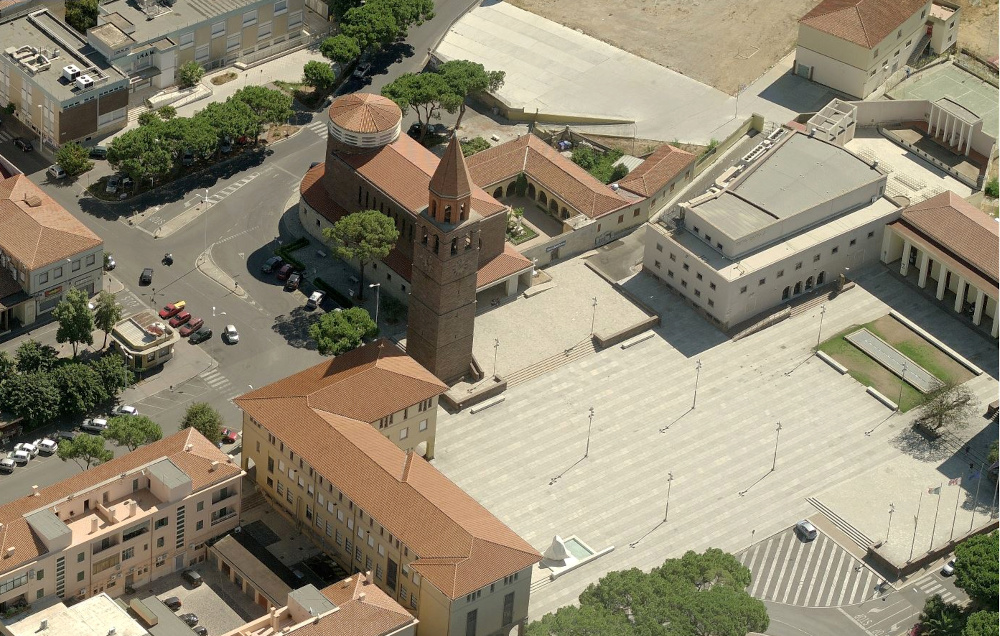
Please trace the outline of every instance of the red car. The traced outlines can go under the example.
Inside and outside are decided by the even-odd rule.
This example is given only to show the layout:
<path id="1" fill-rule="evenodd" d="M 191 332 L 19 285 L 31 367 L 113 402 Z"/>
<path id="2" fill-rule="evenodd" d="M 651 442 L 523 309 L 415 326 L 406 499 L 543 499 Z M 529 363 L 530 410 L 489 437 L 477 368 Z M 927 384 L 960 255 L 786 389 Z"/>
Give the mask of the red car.
<path id="1" fill-rule="evenodd" d="M 221 441 L 224 443 L 235 443 L 238 438 L 238 432 L 232 430 L 225 427 L 222 432 Z"/>
<path id="2" fill-rule="evenodd" d="M 293 272 L 293 265 L 285 263 L 278 271 L 277 274 L 277 280 L 282 281 L 286 281 Z"/>
<path id="3" fill-rule="evenodd" d="M 189 311 L 183 311 L 170 319 L 169 324 L 172 327 L 176 328 L 188 322 L 192 317 Z"/>
<path id="4" fill-rule="evenodd" d="M 202 327 L 204 323 L 204 320 L 200 318 L 193 318 L 186 324 L 179 329 L 179 333 L 181 337 L 187 337 Z"/>
<path id="5" fill-rule="evenodd" d="M 169 304 L 159 311 L 159 317 L 162 319 L 167 319 L 174 316 L 183 310 L 186 305 L 185 301 L 177 301 Z"/>

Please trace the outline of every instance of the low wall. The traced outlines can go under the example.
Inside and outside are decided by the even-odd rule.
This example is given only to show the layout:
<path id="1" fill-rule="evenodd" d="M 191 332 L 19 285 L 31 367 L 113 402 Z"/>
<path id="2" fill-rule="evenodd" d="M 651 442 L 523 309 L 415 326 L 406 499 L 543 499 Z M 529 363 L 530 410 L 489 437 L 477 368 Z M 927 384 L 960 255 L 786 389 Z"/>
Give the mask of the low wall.
<path id="1" fill-rule="evenodd" d="M 736 130 L 718 144 L 715 148 L 708 151 L 696 159 L 695 164 L 694 173 L 692 179 L 714 164 L 715 161 L 731 147 L 740 140 L 752 129 L 762 133 L 765 121 L 763 116 L 754 113 Z"/>
<path id="2" fill-rule="evenodd" d="M 955 170 L 946 164 L 906 141 L 892 131 L 878 124 L 877 129 L 880 134 L 940 169 L 968 186 L 974 190 L 978 190 L 982 188 L 982 178 L 974 180 L 963 174 Z"/>
<path id="3" fill-rule="evenodd" d="M 477 95 L 477 100 L 506 118 L 512 121 L 530 123 L 571 124 L 590 125 L 613 124 L 635 124 L 634 119 L 582 113 L 554 112 L 542 111 L 538 109 L 526 111 L 523 107 L 514 107 L 501 98 L 492 94 Z"/>
<path id="4" fill-rule="evenodd" d="M 869 547 L 867 556 L 873 561 L 877 569 L 887 572 L 896 572 L 898 577 L 909 575 L 919 570 L 953 552 L 956 546 L 970 537 L 989 533 L 998 528 L 998 520 L 994 520 L 984 526 L 957 538 L 951 540 L 941 547 L 926 553 L 913 560 L 900 564 L 893 562 L 890 558 L 879 551 L 882 543 Z"/>
<path id="5" fill-rule="evenodd" d="M 503 378 L 496 376 L 484 386 L 471 392 L 461 396 L 453 395 L 451 391 L 445 393 L 441 395 L 441 399 L 451 411 L 457 412 L 484 401 L 502 394 L 507 389 L 507 381 Z"/>
<path id="6" fill-rule="evenodd" d="M 601 349 L 616 345 L 648 330 L 660 324 L 660 317 L 657 315 L 653 315 L 634 325 L 614 333 L 607 335 L 595 333 L 593 337 L 596 345 Z"/>

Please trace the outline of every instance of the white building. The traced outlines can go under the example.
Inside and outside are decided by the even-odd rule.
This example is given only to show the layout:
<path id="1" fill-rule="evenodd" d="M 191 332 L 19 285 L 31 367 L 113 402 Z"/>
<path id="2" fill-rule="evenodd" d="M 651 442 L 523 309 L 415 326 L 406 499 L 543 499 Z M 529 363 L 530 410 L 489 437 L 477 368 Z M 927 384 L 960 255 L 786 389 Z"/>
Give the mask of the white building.
<path id="1" fill-rule="evenodd" d="M 775 139 L 774 134 L 744 158 L 744 162 L 721 177 L 728 181 L 681 205 L 680 217 L 673 228 L 652 223 L 647 230 L 643 267 L 679 293 L 721 328 L 727 329 L 762 312 L 835 280 L 842 272 L 879 260 L 884 225 L 899 216 L 899 206 L 885 196 L 886 175 L 877 167 L 827 141 L 798 132 L 786 132 Z"/>

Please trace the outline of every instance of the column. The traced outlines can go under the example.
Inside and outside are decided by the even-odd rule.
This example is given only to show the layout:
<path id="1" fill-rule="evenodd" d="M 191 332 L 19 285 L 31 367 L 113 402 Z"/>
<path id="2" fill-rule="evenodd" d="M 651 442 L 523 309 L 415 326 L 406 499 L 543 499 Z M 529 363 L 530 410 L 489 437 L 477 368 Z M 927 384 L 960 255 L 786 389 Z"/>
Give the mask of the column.
<path id="1" fill-rule="evenodd" d="M 965 140 L 966 130 L 967 125 L 963 122 L 960 122 L 958 134 L 958 141 L 957 146 L 959 151 L 961 151 L 961 147 Z"/>
<path id="2" fill-rule="evenodd" d="M 900 275 L 906 276 L 908 272 L 909 262 L 909 257 L 911 249 L 911 244 L 908 239 L 904 239 L 902 256 L 901 258 Z"/>
<path id="3" fill-rule="evenodd" d="M 962 310 L 964 305 L 967 283 L 963 277 L 959 276 L 956 294 L 956 299 L 954 307 L 954 311 L 959 314 Z"/>
<path id="4" fill-rule="evenodd" d="M 998 338 L 998 326 L 1000 326 L 1000 307 L 998 307 L 997 313 L 994 317 L 993 324 L 991 332 L 991 336 L 994 338 Z"/>
<path id="5" fill-rule="evenodd" d="M 509 297 L 516 295 L 518 287 L 518 276 L 510 277 L 505 283 L 506 290 L 506 296 Z"/>
<path id="6" fill-rule="evenodd" d="M 973 136 L 972 126 L 970 124 L 970 129 L 964 153 L 966 157 L 970 154 L 971 148 L 971 143 Z"/>
<path id="7" fill-rule="evenodd" d="M 918 286 L 921 288 L 925 288 L 930 267 L 930 260 L 929 255 L 926 251 L 922 251 L 919 265 Z"/>
<path id="8" fill-rule="evenodd" d="M 932 118 L 934 122 L 934 131 L 932 135 L 931 133 L 932 138 L 937 137 L 940 132 L 942 113 L 941 109 L 936 106 L 932 106 Z"/>
<path id="9" fill-rule="evenodd" d="M 948 278 L 948 272 L 944 264 L 945 263 L 940 263 L 936 295 L 937 300 L 943 300 L 946 290 L 946 282 Z"/>
<path id="10" fill-rule="evenodd" d="M 973 316 L 973 324 L 977 325 L 977 326 L 981 324 L 982 316 L 985 305 L 985 294 L 983 290 L 977 290 L 974 313 Z"/>

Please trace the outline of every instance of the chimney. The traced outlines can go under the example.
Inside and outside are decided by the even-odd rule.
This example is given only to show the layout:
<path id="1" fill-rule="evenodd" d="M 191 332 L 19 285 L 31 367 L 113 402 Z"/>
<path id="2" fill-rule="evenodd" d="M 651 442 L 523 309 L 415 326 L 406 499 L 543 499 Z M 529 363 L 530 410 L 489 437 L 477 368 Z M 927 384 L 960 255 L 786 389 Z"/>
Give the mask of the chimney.
<path id="1" fill-rule="evenodd" d="M 97 532 L 99 528 L 99 522 L 98 517 L 94 516 L 91 521 L 91 529 L 90 534 L 93 534 Z"/>
<path id="2" fill-rule="evenodd" d="M 12 557 L 15 551 L 15 546 L 10 546 L 12 547 L 7 548 L 6 552 L 5 557 Z"/>
<path id="3" fill-rule="evenodd" d="M 32 496 L 36 497 L 40 496 L 39 490 L 39 486 L 37 485 L 33 485 L 32 488 Z"/>
<path id="4" fill-rule="evenodd" d="M 185 451 L 188 452 L 190 452 L 193 447 L 193 444 L 187 444 L 185 447 Z"/>
<path id="5" fill-rule="evenodd" d="M 278 631 L 279 627 L 279 616 L 276 608 L 272 606 L 270 609 L 271 615 L 271 629 L 274 631 Z"/>
<path id="6" fill-rule="evenodd" d="M 132 517 L 136 515 L 137 507 L 137 503 L 133 500 L 129 502 L 129 517 Z"/>
<path id="7" fill-rule="evenodd" d="M 216 461 L 212 461 L 211 464 L 210 472 L 214 472 L 217 468 L 220 462 Z"/>
<path id="8" fill-rule="evenodd" d="M 363 592 L 359 594 L 358 595 L 357 597 L 359 601 L 364 602 L 366 597 L 366 593 Z"/>
<path id="9" fill-rule="evenodd" d="M 43 631 L 47 629 L 48 627 L 48 620 L 44 619 L 40 621 L 40 626 L 38 631 Z"/>
<path id="10" fill-rule="evenodd" d="M 372 580 L 372 572 L 373 571 L 369 570 L 364 573 L 364 580 L 362 584 L 367 585 L 371 584 Z"/>

